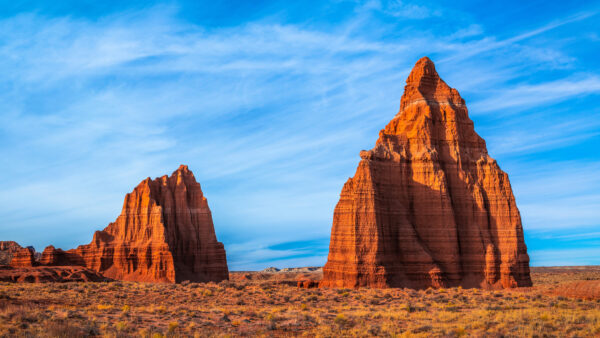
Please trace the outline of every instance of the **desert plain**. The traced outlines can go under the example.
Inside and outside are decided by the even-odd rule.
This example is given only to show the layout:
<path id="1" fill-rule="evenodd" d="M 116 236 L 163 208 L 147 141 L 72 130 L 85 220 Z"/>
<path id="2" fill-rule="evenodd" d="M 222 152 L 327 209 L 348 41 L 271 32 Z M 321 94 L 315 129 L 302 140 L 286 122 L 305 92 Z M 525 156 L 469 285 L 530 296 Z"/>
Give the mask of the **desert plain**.
<path id="1" fill-rule="evenodd" d="M 90 283 L 0 283 L 0 337 L 73 337 L 88 336 L 111 337 L 217 337 L 240 336 L 300 336 L 337 337 L 341 336 L 440 337 L 480 336 L 485 337 L 587 337 L 600 335 L 600 266 L 576 267 L 532 268 L 533 287 L 497 290 L 452 288 L 444 289 L 363 289 L 297 288 L 297 280 L 320 277 L 320 270 L 304 272 L 230 272 L 230 281 L 203 283 L 183 283 L 177 284 L 126 282 L 121 281 Z"/>

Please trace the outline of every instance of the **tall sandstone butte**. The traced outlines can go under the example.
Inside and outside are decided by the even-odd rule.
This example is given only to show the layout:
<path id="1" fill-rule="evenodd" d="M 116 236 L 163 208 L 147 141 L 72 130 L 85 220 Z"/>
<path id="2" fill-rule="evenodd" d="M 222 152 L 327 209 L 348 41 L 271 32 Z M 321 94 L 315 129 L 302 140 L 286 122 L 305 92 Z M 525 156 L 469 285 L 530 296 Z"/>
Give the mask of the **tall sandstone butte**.
<path id="1" fill-rule="evenodd" d="M 455 286 L 497 288 L 504 287 L 531 286 L 529 259 L 524 241 L 521 220 L 507 175 L 488 154 L 485 142 L 475 131 L 464 101 L 456 89 L 450 88 L 438 75 L 432 61 L 426 56 L 418 61 L 408 77 L 398 113 L 379 134 L 375 147 L 369 151 L 360 151 L 361 160 L 354 177 L 349 179 L 343 187 L 340 200 L 335 208 L 328 261 L 324 267 L 321 287 L 405 287 L 418 288 Z"/>
<path id="2" fill-rule="evenodd" d="M 170 177 L 165 176 L 152 180 L 148 178 L 143 181 L 130 193 L 126 195 L 122 211 L 116 221 L 110 224 L 102 231 L 96 231 L 90 244 L 66 251 L 49 247 L 44 250 L 41 261 L 44 265 L 82 265 L 99 272 L 110 278 L 131 281 L 156 282 L 179 282 L 187 280 L 194 282 L 222 281 L 228 279 L 228 270 L 223 243 L 217 241 L 211 214 L 208 204 L 192 172 L 185 165 L 181 165 Z"/>

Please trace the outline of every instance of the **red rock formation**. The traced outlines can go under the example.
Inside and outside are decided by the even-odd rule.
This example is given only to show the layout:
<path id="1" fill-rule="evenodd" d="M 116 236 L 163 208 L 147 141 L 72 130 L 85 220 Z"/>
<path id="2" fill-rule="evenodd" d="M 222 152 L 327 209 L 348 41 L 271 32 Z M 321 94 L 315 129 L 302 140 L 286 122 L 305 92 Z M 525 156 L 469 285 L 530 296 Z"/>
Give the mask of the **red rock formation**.
<path id="1" fill-rule="evenodd" d="M 451 88 L 439 77 L 431 60 L 425 57 L 418 61 L 407 80 L 399 112 L 380 133 L 374 149 L 360 152 L 361 159 L 355 176 L 347 181 L 342 190 L 340 200 L 335 209 L 328 261 L 324 268 L 321 287 L 412 287 L 417 288 L 459 286 L 470 287 L 505 287 L 530 286 L 529 259 L 524 242 L 521 220 L 507 175 L 487 153 L 485 141 L 475 132 L 464 102 L 457 90 Z"/>
<path id="2" fill-rule="evenodd" d="M 22 248 L 17 242 L 11 241 L 0 241 L 0 265 L 8 265 L 12 259 L 13 255 Z"/>
<path id="3" fill-rule="evenodd" d="M 25 248 L 21 248 L 14 254 L 10 264 L 13 267 L 33 267 L 35 264 L 35 252 L 29 247 Z"/>
<path id="4" fill-rule="evenodd" d="M 15 252 L 22 248 L 17 242 L 11 241 L 0 241 L 0 251 L 8 251 Z"/>
<path id="5" fill-rule="evenodd" d="M 96 272 L 81 266 L 71 266 L 49 267 L 42 266 L 30 267 L 20 267 L 0 266 L 0 282 L 15 282 L 19 283 L 26 282 L 38 283 L 43 282 L 98 282 L 109 281 L 111 280 Z"/>
<path id="6" fill-rule="evenodd" d="M 46 247 L 43 252 L 40 260 L 40 264 L 47 266 L 61 266 L 72 265 L 68 258 L 65 252 L 61 249 L 57 249 L 51 245 Z"/>
<path id="7" fill-rule="evenodd" d="M 319 282 L 311 279 L 300 279 L 299 281 L 298 279 L 297 286 L 299 288 L 307 288 L 305 289 L 311 288 L 315 288 L 319 286 Z"/>
<path id="8" fill-rule="evenodd" d="M 182 165 L 169 177 L 165 176 L 152 180 L 148 178 L 140 183 L 132 192 L 126 195 L 121 214 L 114 223 L 109 224 L 103 231 L 96 232 L 91 243 L 65 252 L 69 264 L 85 266 L 113 279 L 150 282 L 180 282 L 186 280 L 197 282 L 219 281 L 228 279 L 228 271 L 223 244 L 217 241 L 209 207 L 199 184 L 187 166 Z M 62 259 L 62 254 L 53 248 L 46 248 L 43 260 L 45 264 L 54 264 Z"/>

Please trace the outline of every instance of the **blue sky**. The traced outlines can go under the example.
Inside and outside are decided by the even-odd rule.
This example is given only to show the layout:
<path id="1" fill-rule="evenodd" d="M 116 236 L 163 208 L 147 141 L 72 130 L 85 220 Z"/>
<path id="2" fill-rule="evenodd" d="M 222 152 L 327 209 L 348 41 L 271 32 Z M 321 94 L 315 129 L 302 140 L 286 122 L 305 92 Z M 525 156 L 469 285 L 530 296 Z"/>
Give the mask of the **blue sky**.
<path id="1" fill-rule="evenodd" d="M 379 132 L 396 113 L 406 77 L 418 58 L 427 55 L 435 62 L 440 75 L 466 99 L 477 132 L 486 139 L 490 153 L 509 174 L 522 217 L 532 265 L 567 265 L 600 264 L 600 20 L 600 2 L 530 1 L 524 2 L 436 1 L 424 5 L 413 1 L 259 1 L 119 2 L 115 1 L 3 2 L 0 6 L 0 212 L 0 238 L 43 249 L 47 244 L 68 248 L 90 242 L 94 230 L 102 229 L 119 215 L 124 195 L 143 179 L 172 173 L 181 163 L 188 164 L 200 182 L 212 210 L 218 238 L 225 244 L 230 270 L 322 265 L 326 261 L 333 210 L 344 182 L 355 173 L 360 150 L 372 148 Z"/>

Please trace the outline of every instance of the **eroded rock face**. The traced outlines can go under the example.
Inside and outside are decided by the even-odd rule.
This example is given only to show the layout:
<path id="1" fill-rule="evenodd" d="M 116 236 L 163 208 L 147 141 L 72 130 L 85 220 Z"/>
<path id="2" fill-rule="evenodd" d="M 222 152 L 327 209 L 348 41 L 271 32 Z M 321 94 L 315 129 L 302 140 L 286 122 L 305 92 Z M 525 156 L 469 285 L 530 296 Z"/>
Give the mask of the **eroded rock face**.
<path id="1" fill-rule="evenodd" d="M 80 266 L 47 266 L 25 267 L 0 266 L 0 282 L 10 282 L 21 283 L 28 282 L 32 283 L 55 282 L 99 282 L 110 281 L 110 279 L 103 276 L 97 272 L 91 270 Z"/>
<path id="2" fill-rule="evenodd" d="M 467 287 L 507 287 L 530 286 L 529 259 L 524 242 L 521 221 L 507 174 L 501 170 L 495 160 L 488 155 L 485 142 L 475 131 L 464 101 L 456 90 L 448 86 L 438 75 L 432 61 L 424 57 L 418 61 L 407 80 L 399 112 L 380 133 L 374 149 L 360 152 L 361 159 L 356 174 L 345 183 L 338 203 L 335 209 L 328 260 L 324 268 L 321 287 L 411 287 L 415 288 L 460 286 Z"/>
<path id="3" fill-rule="evenodd" d="M 0 265 L 8 265 L 12 259 L 13 255 L 22 248 L 17 242 L 11 241 L 0 241 Z"/>
<path id="4" fill-rule="evenodd" d="M 10 266 L 15 267 L 33 267 L 35 264 L 35 253 L 33 249 L 29 247 L 25 248 L 21 248 L 13 254 L 12 260 L 10 262 Z"/>
<path id="5" fill-rule="evenodd" d="M 65 252 L 61 249 L 57 249 L 51 245 L 46 247 L 42 253 L 40 261 L 40 265 L 51 266 L 63 266 L 70 265 L 71 263 L 68 258 Z"/>
<path id="6" fill-rule="evenodd" d="M 194 282 L 220 281 L 228 279 L 228 271 L 223 244 L 217 241 L 208 203 L 188 166 L 181 165 L 171 176 L 165 176 L 152 180 L 148 178 L 140 183 L 132 192 L 126 195 L 121 214 L 114 223 L 109 224 L 103 231 L 96 232 L 91 243 L 72 250 L 64 251 L 51 247 L 44 249 L 43 264 L 54 265 L 68 264 L 85 266 L 113 279 L 150 282 L 179 282 L 187 280 Z"/>
<path id="7" fill-rule="evenodd" d="M 22 248 L 17 242 L 13 241 L 0 241 L 0 251 L 8 251 L 15 252 Z"/>

